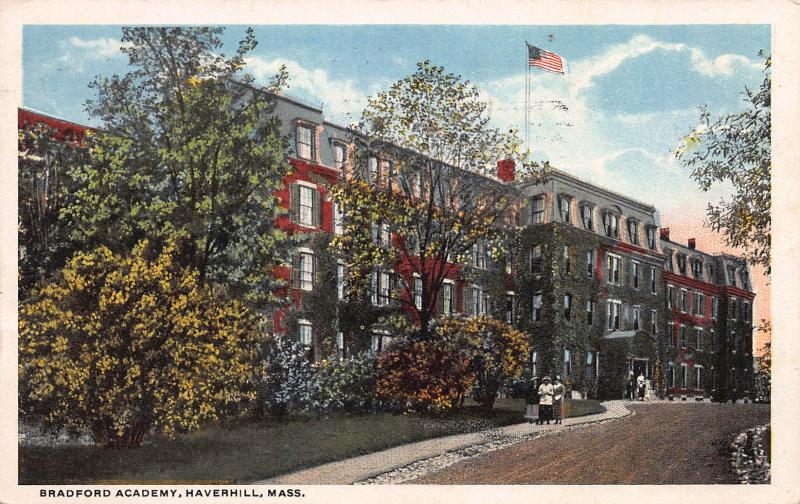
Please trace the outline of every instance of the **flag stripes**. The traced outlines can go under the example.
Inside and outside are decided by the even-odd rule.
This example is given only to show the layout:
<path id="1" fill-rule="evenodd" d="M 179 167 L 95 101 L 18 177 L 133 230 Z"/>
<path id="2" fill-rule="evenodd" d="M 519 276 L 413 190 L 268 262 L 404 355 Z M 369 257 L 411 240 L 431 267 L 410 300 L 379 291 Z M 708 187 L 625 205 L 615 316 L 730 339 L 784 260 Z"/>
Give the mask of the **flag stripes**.
<path id="1" fill-rule="evenodd" d="M 527 43 L 528 49 L 528 67 L 537 67 L 553 73 L 564 74 L 564 68 L 562 58 L 554 53 L 538 48 Z"/>

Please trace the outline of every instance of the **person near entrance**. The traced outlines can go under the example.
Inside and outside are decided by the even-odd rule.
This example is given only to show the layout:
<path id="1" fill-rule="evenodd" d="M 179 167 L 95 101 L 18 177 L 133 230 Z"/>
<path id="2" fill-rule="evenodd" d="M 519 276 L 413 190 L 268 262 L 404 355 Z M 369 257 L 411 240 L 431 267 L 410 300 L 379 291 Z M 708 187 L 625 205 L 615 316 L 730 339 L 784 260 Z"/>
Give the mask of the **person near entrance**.
<path id="1" fill-rule="evenodd" d="M 545 421 L 549 425 L 550 421 L 553 417 L 553 404 L 554 388 L 550 381 L 550 376 L 544 376 L 538 390 L 539 396 L 539 419 L 538 424 L 542 425 Z"/>
<path id="2" fill-rule="evenodd" d="M 564 396 L 566 392 L 565 388 L 561 380 L 560 376 L 556 375 L 553 384 L 553 417 L 555 421 L 554 424 L 561 424 L 564 416 Z"/>
<path id="3" fill-rule="evenodd" d="M 640 373 L 636 381 L 637 385 L 638 397 L 640 401 L 644 401 L 646 388 L 646 380 L 643 374 Z"/>
<path id="4" fill-rule="evenodd" d="M 527 386 L 525 395 L 526 403 L 526 410 L 525 419 L 532 423 L 536 422 L 538 424 L 540 419 L 539 408 L 539 395 L 537 383 L 537 379 L 534 375 L 529 381 Z"/>

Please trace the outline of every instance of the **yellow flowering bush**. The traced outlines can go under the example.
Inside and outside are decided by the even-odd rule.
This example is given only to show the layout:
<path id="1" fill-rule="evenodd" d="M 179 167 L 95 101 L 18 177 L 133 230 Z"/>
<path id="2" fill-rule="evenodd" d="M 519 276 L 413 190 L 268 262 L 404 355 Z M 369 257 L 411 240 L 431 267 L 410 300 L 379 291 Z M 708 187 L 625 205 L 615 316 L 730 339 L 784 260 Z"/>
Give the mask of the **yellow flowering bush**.
<path id="1" fill-rule="evenodd" d="M 240 302 L 218 300 L 211 291 L 199 286 L 196 272 L 177 266 L 178 246 L 171 242 L 158 254 L 144 240 L 127 256 L 116 255 L 106 247 L 75 255 L 64 268 L 59 279 L 44 287 L 32 300 L 19 305 L 19 379 L 27 401 L 49 421 L 62 425 L 82 426 L 91 430 L 100 444 L 111 447 L 137 447 L 146 433 L 154 429 L 169 435 L 196 428 L 254 397 L 254 371 L 261 337 L 258 317 Z"/>
<path id="2" fill-rule="evenodd" d="M 476 400 L 486 409 L 492 409 L 500 387 L 505 380 L 521 376 L 527 358 L 530 353 L 530 346 L 526 335 L 505 322 L 488 316 L 479 316 L 475 317 L 453 317 L 444 319 L 434 330 L 435 334 L 445 343 L 466 353 L 469 357 L 471 366 L 476 378 L 476 385 L 473 391 Z"/>

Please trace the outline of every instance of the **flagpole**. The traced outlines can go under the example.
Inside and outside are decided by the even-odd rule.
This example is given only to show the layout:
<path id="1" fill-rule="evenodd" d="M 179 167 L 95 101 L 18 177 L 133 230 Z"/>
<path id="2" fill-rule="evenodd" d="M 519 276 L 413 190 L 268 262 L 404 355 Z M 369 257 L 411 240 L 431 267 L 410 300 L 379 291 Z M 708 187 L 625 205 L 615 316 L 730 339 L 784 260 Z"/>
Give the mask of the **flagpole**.
<path id="1" fill-rule="evenodd" d="M 528 58 L 529 54 L 528 44 L 526 40 L 525 47 L 525 109 L 524 113 L 525 127 L 524 129 L 525 133 L 525 151 L 528 152 L 529 148 L 529 126 L 530 120 L 529 116 L 530 96 L 530 68 Z"/>

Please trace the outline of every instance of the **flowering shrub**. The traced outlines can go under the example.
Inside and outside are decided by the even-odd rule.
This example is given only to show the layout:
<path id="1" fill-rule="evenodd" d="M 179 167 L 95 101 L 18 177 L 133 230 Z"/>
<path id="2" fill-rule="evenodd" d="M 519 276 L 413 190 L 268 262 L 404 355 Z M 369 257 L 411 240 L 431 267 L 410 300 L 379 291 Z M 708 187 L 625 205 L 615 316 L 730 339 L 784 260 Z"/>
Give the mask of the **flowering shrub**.
<path id="1" fill-rule="evenodd" d="M 60 279 L 44 287 L 36 298 L 19 306 L 19 376 L 24 402 L 55 425 L 87 427 L 104 446 L 138 446 L 146 432 L 155 428 L 169 435 L 199 427 L 204 422 L 218 419 L 228 408 L 234 408 L 255 395 L 253 371 L 257 359 L 260 336 L 257 317 L 238 301 L 220 301 L 198 284 L 197 274 L 176 265 L 177 247 L 171 242 L 157 255 L 144 240 L 127 256 L 115 255 L 105 246 L 88 253 L 79 253 L 68 262 Z"/>
<path id="2" fill-rule="evenodd" d="M 263 350 L 264 359 L 259 370 L 259 400 L 262 413 L 274 416 L 282 416 L 287 413 L 300 411 L 308 409 L 312 405 L 317 389 L 317 383 L 314 370 L 309 360 L 308 349 L 298 342 L 287 339 L 280 336 L 274 336 L 265 343 Z"/>
<path id="3" fill-rule="evenodd" d="M 479 316 L 466 318 L 454 317 L 445 319 L 434 329 L 435 333 L 444 343 L 465 353 L 470 358 L 470 366 L 476 377 L 476 384 L 473 393 L 477 401 L 486 409 L 492 408 L 502 382 L 518 377 L 522 374 L 525 361 L 530 352 L 530 348 L 526 335 L 505 322 L 491 317 Z"/>
<path id="4" fill-rule="evenodd" d="M 475 378 L 470 368 L 468 355 L 441 341 L 430 340 L 418 341 L 403 340 L 396 343 L 378 357 L 378 374 L 376 386 L 376 395 L 379 399 L 400 402 L 408 409 L 419 411 L 430 409 L 444 411 L 458 405 L 465 392 L 473 385 Z"/>
<path id="5" fill-rule="evenodd" d="M 315 409 L 326 411 L 343 410 L 353 412 L 360 412 L 367 411 L 372 407 L 375 382 L 375 359 L 369 352 L 364 352 L 339 360 L 323 360 L 315 365 L 317 388 L 314 404 Z"/>

